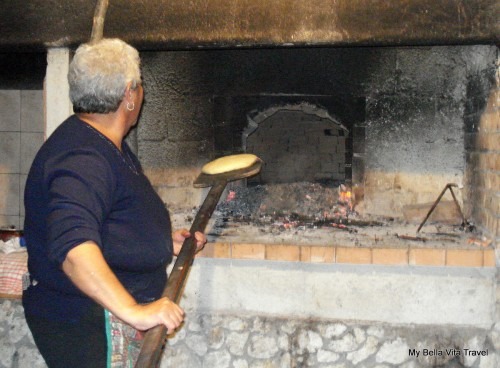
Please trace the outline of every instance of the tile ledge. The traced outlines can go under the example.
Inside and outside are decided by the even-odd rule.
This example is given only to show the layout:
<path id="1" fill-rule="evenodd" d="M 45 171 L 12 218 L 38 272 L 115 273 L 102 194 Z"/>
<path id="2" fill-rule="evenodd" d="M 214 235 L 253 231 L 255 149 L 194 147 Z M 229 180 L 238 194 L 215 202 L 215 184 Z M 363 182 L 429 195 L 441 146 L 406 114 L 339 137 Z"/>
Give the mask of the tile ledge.
<path id="1" fill-rule="evenodd" d="M 355 264 L 365 264 L 405 266 L 417 267 L 422 266 L 488 268 L 496 267 L 494 249 L 490 247 L 480 249 L 462 248 L 436 248 L 415 246 L 401 247 L 363 247 L 341 246 L 282 244 L 214 242 L 209 242 L 204 250 L 196 257 L 256 260 L 263 260 L 289 262 Z M 245 250 L 248 245 L 248 252 Z M 237 252 L 233 253 L 236 248 Z"/>

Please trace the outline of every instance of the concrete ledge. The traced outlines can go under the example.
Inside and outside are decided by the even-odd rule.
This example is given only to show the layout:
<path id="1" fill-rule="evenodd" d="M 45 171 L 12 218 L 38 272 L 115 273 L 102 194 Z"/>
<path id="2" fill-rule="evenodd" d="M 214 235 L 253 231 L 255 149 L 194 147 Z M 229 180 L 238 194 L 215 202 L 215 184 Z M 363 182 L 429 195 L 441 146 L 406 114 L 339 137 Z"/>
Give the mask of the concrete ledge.
<path id="1" fill-rule="evenodd" d="M 375 321 L 395 324 L 442 325 L 466 325 L 490 329 L 495 320 L 495 270 L 486 268 L 430 267 L 330 264 L 295 262 L 282 262 L 258 260 L 212 259 L 198 258 L 192 267 L 181 304 L 187 310 L 233 313 L 245 313 L 285 317 L 316 318 L 363 321 Z"/>

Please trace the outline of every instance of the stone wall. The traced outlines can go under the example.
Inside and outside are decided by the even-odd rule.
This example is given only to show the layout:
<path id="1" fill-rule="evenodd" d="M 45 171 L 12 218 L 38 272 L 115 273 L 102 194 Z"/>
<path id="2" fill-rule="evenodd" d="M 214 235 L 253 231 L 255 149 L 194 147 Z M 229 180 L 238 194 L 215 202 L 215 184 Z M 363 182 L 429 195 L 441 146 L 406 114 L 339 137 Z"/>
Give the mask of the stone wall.
<path id="1" fill-rule="evenodd" d="M 500 342 L 497 335 L 493 341 L 487 336 L 488 331 L 477 329 L 460 329 L 432 326 L 423 327 L 407 326 L 392 326 L 381 324 L 362 324 L 342 321 L 286 319 L 268 318 L 260 316 L 206 315 L 200 314 L 188 319 L 185 327 L 168 341 L 161 367 L 175 367 L 260 368 L 286 368 L 309 367 L 327 368 L 376 367 L 401 367 L 408 368 L 444 366 L 449 367 L 496 367 L 500 360 L 494 351 Z M 481 356 L 476 355 L 476 351 L 480 351 Z"/>
<path id="2" fill-rule="evenodd" d="M 25 367 L 39 368 L 46 367 L 43 359 L 39 354 L 25 320 L 22 306 L 20 300 L 12 300 L 0 299 L 0 367 L 4 368 Z"/>
<path id="3" fill-rule="evenodd" d="M 159 367 L 200 368 L 296 368 L 302 367 L 335 368 L 373 367 L 382 368 L 398 367 L 409 368 L 421 368 L 441 366 L 452 367 L 495 368 L 500 362 L 500 358 L 495 351 L 500 349 L 500 334 L 488 335 L 489 331 L 475 328 L 457 328 L 438 326 L 425 326 L 373 324 L 331 320 L 288 319 L 226 314 L 205 314 L 193 313 L 188 315 L 184 326 L 175 334 L 170 336 Z M 25 323 L 20 302 L 3 300 L 0 304 L 0 368 L 24 367 L 41 368 L 46 367 L 33 343 L 31 335 Z"/>

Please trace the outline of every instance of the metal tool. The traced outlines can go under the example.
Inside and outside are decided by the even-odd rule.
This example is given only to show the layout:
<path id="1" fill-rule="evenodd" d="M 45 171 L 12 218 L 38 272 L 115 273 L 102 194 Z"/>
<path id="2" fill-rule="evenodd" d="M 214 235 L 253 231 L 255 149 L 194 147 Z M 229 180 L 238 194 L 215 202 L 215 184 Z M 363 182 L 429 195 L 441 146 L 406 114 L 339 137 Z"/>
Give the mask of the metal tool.
<path id="1" fill-rule="evenodd" d="M 259 161 L 249 167 L 219 174 L 211 175 L 201 173 L 194 183 L 194 187 L 205 187 L 212 186 L 194 219 L 189 233 L 193 234 L 197 231 L 203 232 L 228 182 L 250 177 L 259 173 L 261 168 L 261 162 Z M 190 268 L 193 262 L 196 249 L 196 241 L 194 236 L 185 239 L 180 252 L 169 276 L 167 284 L 161 297 L 168 297 L 172 302 L 178 303 Z M 152 368 L 156 367 L 164 347 L 167 330 L 164 325 L 160 325 L 151 329 L 146 333 L 138 359 L 135 365 L 136 368 Z"/>
<path id="2" fill-rule="evenodd" d="M 457 208 L 462 219 L 462 225 L 463 227 L 467 226 L 467 222 L 452 188 L 454 187 L 458 187 L 458 185 L 453 183 L 448 183 L 442 191 L 428 212 L 425 218 L 420 225 L 417 230 L 417 234 L 419 232 L 437 206 L 442 197 L 448 189 L 449 189 L 455 204 Z"/>

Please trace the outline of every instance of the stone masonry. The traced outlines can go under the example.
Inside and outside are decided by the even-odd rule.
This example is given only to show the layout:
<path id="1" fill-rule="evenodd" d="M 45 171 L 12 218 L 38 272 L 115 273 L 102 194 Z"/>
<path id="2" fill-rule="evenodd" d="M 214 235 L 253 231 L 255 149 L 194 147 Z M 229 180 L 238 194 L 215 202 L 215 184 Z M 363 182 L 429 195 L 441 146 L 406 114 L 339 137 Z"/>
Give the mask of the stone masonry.
<path id="1" fill-rule="evenodd" d="M 500 347 L 500 331 L 490 332 L 484 329 L 405 325 L 371 324 L 330 320 L 292 319 L 269 318 L 264 316 L 192 314 L 187 316 L 184 327 L 169 338 L 160 367 L 197 368 L 296 368 L 303 367 L 334 368 L 369 367 L 382 368 L 401 367 L 405 368 L 450 367 L 495 368 L 500 362 L 500 357 L 497 352 Z M 46 366 L 37 351 L 25 322 L 20 301 L 4 300 L 0 303 L 0 368 L 24 367 L 41 368 Z"/>

